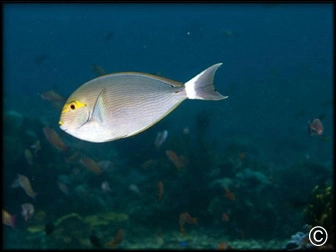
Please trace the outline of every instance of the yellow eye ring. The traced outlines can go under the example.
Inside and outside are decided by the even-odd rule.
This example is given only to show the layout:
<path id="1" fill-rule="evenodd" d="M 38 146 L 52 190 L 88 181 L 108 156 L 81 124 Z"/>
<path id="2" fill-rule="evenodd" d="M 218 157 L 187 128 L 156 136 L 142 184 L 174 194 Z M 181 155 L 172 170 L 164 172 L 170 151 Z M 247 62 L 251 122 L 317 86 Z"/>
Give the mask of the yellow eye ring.
<path id="1" fill-rule="evenodd" d="M 80 101 L 73 101 L 65 105 L 62 111 L 62 113 L 66 113 L 72 110 L 73 111 L 84 106 L 87 106 L 87 104 L 79 102 Z"/>

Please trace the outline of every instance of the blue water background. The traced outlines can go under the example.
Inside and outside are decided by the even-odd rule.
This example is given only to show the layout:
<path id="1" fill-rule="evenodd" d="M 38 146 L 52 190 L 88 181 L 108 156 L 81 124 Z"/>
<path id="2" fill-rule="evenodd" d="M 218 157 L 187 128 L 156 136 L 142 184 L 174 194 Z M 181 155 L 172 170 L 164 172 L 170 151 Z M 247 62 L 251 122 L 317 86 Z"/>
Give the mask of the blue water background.
<path id="1" fill-rule="evenodd" d="M 222 67 L 217 72 L 215 81 L 217 89 L 224 95 L 229 95 L 229 99 L 219 103 L 187 101 L 169 118 L 178 122 L 183 118 L 184 123 L 179 123 L 181 128 L 189 124 L 195 114 L 201 109 L 216 109 L 216 120 L 213 124 L 215 133 L 225 141 L 225 134 L 233 130 L 241 130 L 263 135 L 267 138 L 288 135 L 306 140 L 306 122 L 323 113 L 328 114 L 325 121 L 327 134 L 331 134 L 332 112 L 330 108 L 321 107 L 321 103 L 332 99 L 333 40 L 332 25 L 332 9 L 330 4 L 290 4 L 269 6 L 265 4 L 132 4 L 9 4 L 4 6 L 4 84 L 5 106 L 33 115 L 46 111 L 37 109 L 45 104 L 37 94 L 55 87 L 61 95 L 68 96 L 77 87 L 96 76 L 90 68 L 90 64 L 98 64 L 104 68 L 106 72 L 137 71 L 162 75 L 171 79 L 185 82 L 207 67 L 215 63 L 223 62 Z M 48 59 L 40 65 L 34 64 L 34 58 L 41 54 L 47 55 Z M 295 120 L 295 115 L 302 109 L 307 109 L 308 113 L 300 120 Z M 237 37 L 225 36 L 225 30 L 237 33 Z M 103 37 L 109 33 L 113 33 L 113 38 L 107 41 Z"/>

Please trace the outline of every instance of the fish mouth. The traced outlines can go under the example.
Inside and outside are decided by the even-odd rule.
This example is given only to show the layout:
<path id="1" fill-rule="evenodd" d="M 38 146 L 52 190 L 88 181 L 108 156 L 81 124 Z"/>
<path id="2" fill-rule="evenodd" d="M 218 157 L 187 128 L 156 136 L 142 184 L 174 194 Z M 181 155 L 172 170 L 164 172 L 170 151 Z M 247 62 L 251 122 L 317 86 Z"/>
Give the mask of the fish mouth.
<path id="1" fill-rule="evenodd" d="M 60 122 L 58 123 L 60 128 L 64 131 L 68 131 L 67 130 L 62 121 L 58 121 Z"/>

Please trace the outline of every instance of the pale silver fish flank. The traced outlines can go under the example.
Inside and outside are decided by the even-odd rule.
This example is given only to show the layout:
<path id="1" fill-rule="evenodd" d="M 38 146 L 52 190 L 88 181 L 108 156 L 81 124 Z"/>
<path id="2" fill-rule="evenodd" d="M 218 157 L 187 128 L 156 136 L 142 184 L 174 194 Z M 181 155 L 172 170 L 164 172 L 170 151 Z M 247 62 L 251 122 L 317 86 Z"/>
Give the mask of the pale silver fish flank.
<path id="1" fill-rule="evenodd" d="M 63 107 L 59 123 L 61 129 L 65 131 L 69 134 L 79 139 L 91 142 L 106 142 L 135 135 L 147 129 L 165 117 L 186 99 L 219 100 L 228 98 L 228 96 L 223 96 L 215 90 L 213 83 L 215 72 L 222 63 L 218 63 L 208 68 L 184 84 L 179 82 L 153 75 L 134 72 L 129 72 L 110 74 L 96 78 L 82 85 L 70 95 Z"/>

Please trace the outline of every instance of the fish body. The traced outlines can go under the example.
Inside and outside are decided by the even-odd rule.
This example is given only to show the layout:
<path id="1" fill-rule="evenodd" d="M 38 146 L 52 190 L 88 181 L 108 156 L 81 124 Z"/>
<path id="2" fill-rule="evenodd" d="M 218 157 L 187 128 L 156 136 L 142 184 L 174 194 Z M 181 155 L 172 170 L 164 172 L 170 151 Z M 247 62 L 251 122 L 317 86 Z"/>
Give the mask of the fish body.
<path id="1" fill-rule="evenodd" d="M 33 160 L 33 156 L 31 151 L 29 150 L 31 149 L 26 148 L 24 151 L 24 155 L 26 160 L 29 165 L 33 165 L 34 164 Z"/>
<path id="2" fill-rule="evenodd" d="M 179 171 L 186 166 L 185 165 L 183 161 L 174 151 L 170 150 L 166 150 L 166 152 L 165 152 L 170 161 L 172 162 Z"/>
<path id="3" fill-rule="evenodd" d="M 166 140 L 168 136 L 168 131 L 166 130 L 163 131 L 158 133 L 155 140 L 154 144 L 156 148 L 156 150 L 160 150 L 159 149 L 161 146 Z"/>
<path id="4" fill-rule="evenodd" d="M 40 97 L 44 100 L 46 100 L 52 102 L 63 102 L 63 103 L 65 102 L 65 98 L 59 94 L 54 90 L 50 90 L 45 92 L 44 92 L 40 94 Z"/>
<path id="5" fill-rule="evenodd" d="M 91 142 L 105 142 L 132 136 L 145 130 L 153 125 L 165 117 L 185 100 L 188 99 L 221 100 L 227 98 L 227 96 L 223 96 L 216 91 L 213 83 L 214 75 L 221 63 L 218 63 L 208 68 L 190 80 L 185 84 L 153 75 L 133 72 L 128 72 L 105 75 L 92 80 L 84 84 L 72 93 L 63 107 L 59 123 L 61 129 L 65 131 L 69 134 L 79 139 Z"/>
<path id="6" fill-rule="evenodd" d="M 322 135 L 324 130 L 324 129 L 323 125 L 320 119 L 314 119 L 312 122 L 308 121 L 308 130 L 311 136 L 318 135 Z"/>
<path id="7" fill-rule="evenodd" d="M 236 200 L 235 194 L 234 194 L 229 190 L 231 189 L 225 188 L 225 197 L 233 201 Z"/>
<path id="8" fill-rule="evenodd" d="M 84 166 L 89 170 L 96 174 L 96 175 L 100 175 L 104 172 L 103 171 L 97 162 L 96 162 L 92 159 L 90 158 L 84 157 L 80 159 L 80 163 Z"/>
<path id="9" fill-rule="evenodd" d="M 36 142 L 32 145 L 29 147 L 34 150 L 35 157 L 36 155 L 37 157 L 37 153 L 41 150 L 41 147 L 40 140 L 36 140 Z"/>
<path id="10" fill-rule="evenodd" d="M 141 196 L 141 192 L 139 188 L 136 184 L 130 184 L 129 189 L 131 191 L 135 193 L 139 196 Z"/>
<path id="11" fill-rule="evenodd" d="M 102 181 L 101 188 L 104 193 L 111 192 L 112 192 L 112 191 L 108 182 L 106 181 L 104 181 L 103 183 Z"/>
<path id="12" fill-rule="evenodd" d="M 186 223 L 191 224 L 193 224 L 198 225 L 197 220 L 197 218 L 190 217 L 192 216 L 187 212 L 185 212 L 180 214 L 179 219 L 180 230 L 183 235 L 185 235 L 185 231 L 184 226 Z"/>
<path id="13" fill-rule="evenodd" d="M 17 180 L 15 180 L 12 186 L 12 187 L 16 187 L 19 186 L 24 190 L 26 194 L 34 199 L 36 199 L 35 198 L 37 194 L 32 188 L 31 184 L 29 180 L 26 176 L 19 174 L 17 174 L 18 176 Z"/>
<path id="14" fill-rule="evenodd" d="M 32 218 L 32 217 L 34 214 L 35 210 L 33 205 L 29 203 L 25 203 L 21 205 L 22 210 L 21 214 L 25 220 L 26 221 L 27 221 Z"/>
<path id="15" fill-rule="evenodd" d="M 52 90 L 50 90 L 45 92 L 41 94 L 40 93 L 40 97 L 44 100 L 46 100 L 50 102 L 55 109 L 60 110 L 63 106 L 66 100 L 63 96 L 59 95 L 56 91 Z"/>
<path id="16" fill-rule="evenodd" d="M 7 212 L 8 211 L 2 209 L 2 220 L 3 224 L 10 226 L 13 228 L 15 228 L 16 220 L 16 216 L 13 216 Z"/>
<path id="17" fill-rule="evenodd" d="M 66 152 L 69 148 L 69 147 L 65 145 L 63 141 L 57 133 L 56 131 L 51 128 L 47 127 L 44 127 L 43 130 L 45 136 L 49 143 L 55 147 L 57 149 L 62 152 Z"/>
<path id="18" fill-rule="evenodd" d="M 107 247 L 114 248 L 117 246 L 124 240 L 125 236 L 125 230 L 123 229 L 119 229 L 117 233 L 111 241 L 107 243 L 106 244 Z"/>

